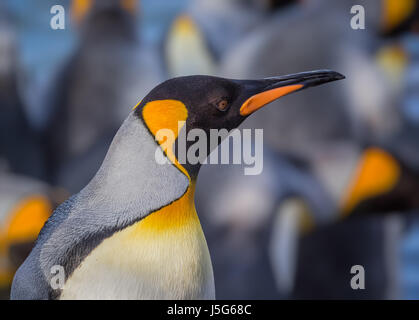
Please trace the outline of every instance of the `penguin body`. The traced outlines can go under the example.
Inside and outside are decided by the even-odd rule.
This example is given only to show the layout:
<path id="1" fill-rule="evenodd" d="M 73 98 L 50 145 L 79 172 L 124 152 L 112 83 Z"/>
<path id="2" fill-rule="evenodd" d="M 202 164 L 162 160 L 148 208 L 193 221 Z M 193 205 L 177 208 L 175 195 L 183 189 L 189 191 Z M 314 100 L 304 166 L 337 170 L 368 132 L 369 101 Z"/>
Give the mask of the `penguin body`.
<path id="1" fill-rule="evenodd" d="M 39 236 L 36 246 L 29 257 L 28 265 L 36 264 L 38 277 L 46 279 L 39 291 L 34 292 L 29 298 L 44 299 L 50 297 L 48 280 L 53 276 L 50 269 L 53 265 L 66 265 L 66 276 L 70 277 L 82 259 L 101 247 L 95 248 L 104 238 L 109 238 L 110 250 L 113 246 L 113 236 L 117 235 L 119 231 L 131 226 L 136 227 L 135 223 L 139 221 L 148 214 L 165 206 L 182 197 L 188 189 L 188 179 L 177 169 L 173 166 L 161 166 L 155 162 L 154 157 L 156 146 L 153 138 L 144 126 L 131 114 L 120 129 L 100 170 L 87 187 L 58 207 L 52 218 L 48 222 Z M 100 298 L 100 293 L 107 295 L 111 293 L 100 291 L 87 293 L 92 298 Z M 36 288 L 31 277 L 20 282 Z M 72 250 L 76 250 L 80 256 L 75 262 Z M 121 259 L 118 255 L 109 255 L 117 261 Z M 81 223 L 86 216 L 91 223 Z M 119 255 L 125 255 L 124 250 L 119 247 Z M 116 168 L 126 168 L 125 173 Z M 112 152 L 121 148 L 120 152 Z M 92 269 L 96 274 L 99 270 Z M 19 294 L 15 298 L 22 298 Z M 139 246 L 148 246 L 144 243 Z M 107 275 L 101 279 L 107 279 Z M 157 252 L 161 249 L 156 247 Z M 138 238 L 140 244 L 142 239 Z M 72 293 L 73 298 L 77 297 Z M 147 174 L 152 171 L 152 175 Z"/>
<path id="2" fill-rule="evenodd" d="M 175 203 L 171 204 L 155 213 L 147 219 L 133 225 L 105 240 L 86 257 L 82 264 L 66 282 L 60 299 L 190 299 L 215 299 L 215 291 L 212 268 L 206 241 L 194 207 L 190 202 L 193 201 L 193 191 L 189 190 Z M 175 227 L 171 226 L 171 216 L 181 216 L 182 221 L 174 223 Z M 107 264 L 108 268 L 102 268 L 104 260 Z M 105 289 L 112 286 L 112 292 Z M 126 249 L 121 252 L 121 247 Z"/>
<path id="3" fill-rule="evenodd" d="M 288 93 L 344 78 L 338 73 L 326 70 L 321 70 L 261 80 L 234 80 L 205 76 L 194 76 L 171 79 L 154 88 L 129 115 L 117 133 L 100 169 L 87 186 L 60 206 L 44 226 L 30 255 L 16 273 L 13 283 L 11 297 L 15 299 L 175 299 L 209 299 L 215 297 L 211 261 L 193 201 L 195 184 L 201 164 L 186 160 L 185 164 L 180 164 L 174 150 L 177 141 L 159 137 L 159 131 L 163 129 L 177 132 L 180 121 L 187 132 L 198 128 L 207 132 L 211 129 L 234 129 L 252 113 L 272 101 Z M 55 287 L 56 267 L 62 268 L 63 283 Z M 169 159 L 164 165 L 157 162 L 156 157 Z M 206 150 L 208 155 L 215 146 Z"/>

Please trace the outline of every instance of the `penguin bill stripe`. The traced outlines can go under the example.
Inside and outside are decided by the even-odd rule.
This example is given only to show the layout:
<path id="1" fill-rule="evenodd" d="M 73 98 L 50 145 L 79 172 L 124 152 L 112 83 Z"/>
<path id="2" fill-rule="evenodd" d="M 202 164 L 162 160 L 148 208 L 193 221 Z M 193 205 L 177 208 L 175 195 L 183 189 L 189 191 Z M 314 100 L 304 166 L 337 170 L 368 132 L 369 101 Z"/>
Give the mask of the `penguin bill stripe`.
<path id="1" fill-rule="evenodd" d="M 312 71 L 304 72 L 277 77 L 263 79 L 256 82 L 256 93 L 246 100 L 240 108 L 240 114 L 243 116 L 248 116 L 264 106 L 277 99 L 291 93 L 330 82 L 345 79 L 343 75 L 334 71 L 328 70 L 318 70 Z"/>
<path id="2" fill-rule="evenodd" d="M 240 113 L 243 117 L 251 114 L 266 105 L 270 103 L 279 98 L 301 89 L 304 87 L 302 84 L 297 84 L 295 85 L 291 85 L 277 88 L 266 91 L 255 95 L 251 97 L 242 105 L 240 109 Z"/>

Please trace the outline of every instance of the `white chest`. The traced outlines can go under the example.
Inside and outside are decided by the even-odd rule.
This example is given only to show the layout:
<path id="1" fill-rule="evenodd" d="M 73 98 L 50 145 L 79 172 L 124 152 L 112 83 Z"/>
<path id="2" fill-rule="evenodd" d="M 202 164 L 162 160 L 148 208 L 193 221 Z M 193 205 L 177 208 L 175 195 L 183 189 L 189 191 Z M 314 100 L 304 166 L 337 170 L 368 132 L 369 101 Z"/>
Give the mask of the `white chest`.
<path id="1" fill-rule="evenodd" d="M 60 299 L 215 299 L 215 291 L 212 267 L 206 242 L 200 224 L 194 220 L 171 229 L 163 228 L 159 230 L 141 227 L 144 220 L 118 233 L 105 240 L 96 248 L 90 254 L 66 281 Z"/>

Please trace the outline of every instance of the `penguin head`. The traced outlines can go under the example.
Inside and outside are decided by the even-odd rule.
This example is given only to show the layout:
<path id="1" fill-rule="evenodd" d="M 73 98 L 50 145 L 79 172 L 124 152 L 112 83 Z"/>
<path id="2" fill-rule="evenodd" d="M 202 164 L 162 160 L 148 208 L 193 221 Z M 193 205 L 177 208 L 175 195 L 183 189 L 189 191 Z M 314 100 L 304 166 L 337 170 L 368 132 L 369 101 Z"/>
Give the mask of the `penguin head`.
<path id="1" fill-rule="evenodd" d="M 393 36 L 398 35 L 411 29 L 417 23 L 419 15 L 419 7 L 417 1 L 413 0 L 381 0 L 381 31 L 384 35 Z"/>
<path id="2" fill-rule="evenodd" d="M 194 129 L 202 129 L 209 138 L 211 129 L 225 129 L 229 131 L 236 128 L 249 116 L 264 106 L 281 97 L 294 92 L 333 81 L 344 79 L 344 76 L 336 72 L 328 70 L 319 70 L 257 80 L 235 80 L 209 76 L 188 76 L 171 79 L 157 86 L 139 103 L 135 110 L 136 115 L 141 119 L 152 134 L 159 140 L 158 133 L 160 129 L 168 129 L 174 132 L 178 132 L 180 122 L 184 123 L 187 135 Z M 196 176 L 199 169 L 199 164 L 190 164 L 186 158 L 185 168 L 192 176 Z M 213 150 L 208 142 L 207 155 Z M 175 134 L 174 148 L 177 149 L 177 135 Z M 187 141 L 187 148 L 195 142 Z"/>
<path id="3" fill-rule="evenodd" d="M 137 0 L 73 0 L 71 3 L 71 17 L 75 25 L 79 26 L 83 29 L 90 28 L 96 24 L 102 25 L 109 24 L 115 28 L 116 23 L 120 25 L 124 23 L 128 24 L 132 24 L 135 19 L 137 18 L 139 1 Z"/>

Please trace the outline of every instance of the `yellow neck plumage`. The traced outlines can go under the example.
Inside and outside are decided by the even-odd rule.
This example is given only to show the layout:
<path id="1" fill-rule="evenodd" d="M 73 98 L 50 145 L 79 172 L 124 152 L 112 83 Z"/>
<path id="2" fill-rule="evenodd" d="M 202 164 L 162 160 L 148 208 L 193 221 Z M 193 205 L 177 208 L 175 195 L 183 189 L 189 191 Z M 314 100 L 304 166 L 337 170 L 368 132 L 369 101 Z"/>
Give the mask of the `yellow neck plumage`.
<path id="1" fill-rule="evenodd" d="M 173 145 L 178 134 L 178 126 L 179 122 L 185 122 L 188 116 L 188 112 L 186 107 L 182 102 L 175 100 L 159 100 L 147 103 L 143 108 L 142 113 L 144 121 L 152 134 L 156 137 L 159 130 L 163 129 L 172 131 L 172 141 L 166 135 L 164 140 L 159 138 L 158 142 L 168 159 L 189 179 L 189 187 L 183 196 L 167 206 L 151 214 L 138 225 L 138 228 L 152 230 L 161 230 L 169 228 L 179 227 L 193 221 L 199 223 L 194 204 L 195 181 L 191 180 L 190 176 L 186 169 L 179 163 L 173 151 Z"/>

